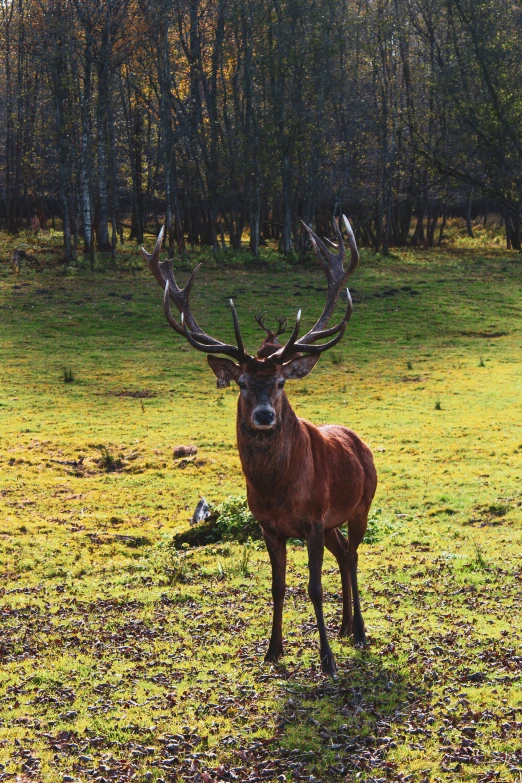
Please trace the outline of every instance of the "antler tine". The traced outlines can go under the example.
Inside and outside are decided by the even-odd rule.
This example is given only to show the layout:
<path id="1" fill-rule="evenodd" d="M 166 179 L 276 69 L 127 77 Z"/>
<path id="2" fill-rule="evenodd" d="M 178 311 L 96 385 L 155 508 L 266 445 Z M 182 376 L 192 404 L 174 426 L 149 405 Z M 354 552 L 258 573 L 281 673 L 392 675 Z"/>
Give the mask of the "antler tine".
<path id="1" fill-rule="evenodd" d="M 203 343 L 213 344 L 217 342 L 200 327 L 192 314 L 189 301 L 190 293 L 201 264 L 196 265 L 183 289 L 179 288 L 175 280 L 171 260 L 159 261 L 164 231 L 164 225 L 160 231 L 152 254 L 147 253 L 142 246 L 141 251 L 147 261 L 154 276 L 163 289 L 168 281 L 170 299 L 174 302 L 179 312 L 185 314 L 185 319 L 191 332 L 195 333 Z M 168 322 L 178 333 L 183 335 L 184 331 L 172 316 L 172 322 Z"/>
<path id="2" fill-rule="evenodd" d="M 294 328 L 287 343 L 274 353 L 272 354 L 270 358 L 278 363 L 282 363 L 287 357 L 296 352 L 295 346 L 299 334 L 302 311 L 301 309 L 297 312 Z"/>
<path id="3" fill-rule="evenodd" d="M 343 213 L 343 220 L 348 236 L 348 242 L 350 246 L 351 254 L 351 260 L 346 275 L 346 279 L 353 274 L 359 262 L 360 258 L 353 230 L 347 217 Z"/>
<path id="4" fill-rule="evenodd" d="M 164 233 L 164 225 L 159 232 L 154 250 L 152 254 L 149 254 L 142 246 L 140 249 L 150 268 L 150 269 L 163 289 L 165 285 L 165 281 L 159 267 L 159 257 L 162 245 Z"/>
<path id="5" fill-rule="evenodd" d="M 266 314 L 264 313 L 259 313 L 254 316 L 255 320 L 258 324 L 267 334 L 271 334 L 271 329 L 267 328 L 264 322 Z"/>
<path id="6" fill-rule="evenodd" d="M 182 313 L 181 322 L 184 329 L 184 334 L 189 343 L 196 349 L 206 353 L 219 353 L 227 355 L 231 357 L 240 363 L 246 361 L 248 357 L 241 355 L 237 347 L 222 343 L 210 345 L 198 342 L 192 333 L 188 331 L 186 322 Z M 166 298 L 168 303 L 168 295 Z"/>
<path id="7" fill-rule="evenodd" d="M 277 317 L 276 319 L 279 325 L 278 329 L 275 333 L 276 337 L 282 334 L 286 331 L 287 327 L 287 318 L 285 317 Z"/>
<path id="8" fill-rule="evenodd" d="M 239 351 L 242 356 L 242 361 L 244 361 L 247 356 L 244 346 L 240 330 L 239 323 L 236 310 L 232 298 L 230 298 L 229 301 L 232 313 L 234 329 L 236 340 L 237 346 Z"/>
<path id="9" fill-rule="evenodd" d="M 277 354 L 273 354 L 271 358 L 281 363 L 297 352 L 302 353 L 320 353 L 329 349 L 338 343 L 342 338 L 346 329 L 347 324 L 350 319 L 353 310 L 351 297 L 348 288 L 347 290 L 348 306 L 343 320 L 335 326 L 317 333 L 313 340 L 327 337 L 332 335 L 338 333 L 332 340 L 320 345 L 314 345 L 305 343 L 301 340 L 292 342 L 290 340 Z"/>

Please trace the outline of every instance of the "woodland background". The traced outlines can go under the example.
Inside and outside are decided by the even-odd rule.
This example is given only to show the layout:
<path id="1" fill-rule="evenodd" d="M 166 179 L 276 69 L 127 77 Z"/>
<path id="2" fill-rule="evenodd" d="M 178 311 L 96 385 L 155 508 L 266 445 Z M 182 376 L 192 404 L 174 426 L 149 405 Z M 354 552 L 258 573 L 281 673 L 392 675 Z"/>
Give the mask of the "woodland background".
<path id="1" fill-rule="evenodd" d="M 522 11 L 519 3 L 503 0 L 114 0 L 0 0 L 0 228 L 15 233 L 22 229 L 63 228 L 64 257 L 73 262 L 79 253 L 116 252 L 125 230 L 139 243 L 165 219 L 170 252 L 185 252 L 186 244 L 239 249 L 245 236 L 255 257 L 267 241 L 288 256 L 307 250 L 299 220 L 316 223 L 319 231 L 328 232 L 331 215 L 345 211 L 354 223 L 359 243 L 386 254 L 390 245 L 433 245 L 441 242 L 448 215 L 465 216 L 469 235 L 473 232 L 472 220 L 492 213 L 505 229 L 507 248 L 521 248 L 522 140 Z"/>

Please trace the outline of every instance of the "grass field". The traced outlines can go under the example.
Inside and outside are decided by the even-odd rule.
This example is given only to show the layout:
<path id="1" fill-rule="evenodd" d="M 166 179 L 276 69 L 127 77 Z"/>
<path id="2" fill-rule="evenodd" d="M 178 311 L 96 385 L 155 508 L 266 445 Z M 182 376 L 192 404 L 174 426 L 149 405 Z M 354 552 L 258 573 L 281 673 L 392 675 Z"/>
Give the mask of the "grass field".
<path id="1" fill-rule="evenodd" d="M 164 323 L 160 288 L 143 270 L 135 252 L 121 269 L 24 268 L 17 277 L 4 266 L 0 276 L 0 544 L 2 629 L 0 643 L 0 780 L 37 781 L 319 781 L 522 781 L 522 485 L 522 265 L 519 257 L 496 248 L 456 246 L 444 252 L 405 251 L 384 259 L 366 253 L 353 279 L 354 315 L 342 345 L 323 357 L 311 377 L 291 385 L 289 396 L 299 414 L 317 423 L 333 422 L 352 426 L 374 450 L 380 482 L 371 520 L 369 541 L 361 546 L 359 565 L 363 610 L 371 643 L 366 651 L 334 638 L 340 623 L 340 580 L 330 554 L 324 559 L 325 610 L 341 679 L 325 680 L 318 668 L 318 642 L 312 607 L 306 596 L 306 552 L 297 542 L 290 547 L 285 623 L 286 655 L 277 667 L 262 664 L 271 621 L 270 568 L 262 543 L 227 543 L 177 551 L 169 545 L 174 534 L 184 529 L 201 494 L 214 503 L 244 491 L 234 440 L 236 390 L 217 391 L 204 357 L 188 348 Z M 262 338 L 252 316 L 259 309 L 292 317 L 299 306 L 308 325 L 323 306 L 323 280 L 315 264 L 300 268 L 272 260 L 260 271 L 246 265 L 207 264 L 193 298 L 198 320 L 214 334 L 233 339 L 226 298 L 234 296 L 248 345 L 254 349 Z M 199 451 L 193 458 L 173 459 L 173 446 L 194 443 Z"/>

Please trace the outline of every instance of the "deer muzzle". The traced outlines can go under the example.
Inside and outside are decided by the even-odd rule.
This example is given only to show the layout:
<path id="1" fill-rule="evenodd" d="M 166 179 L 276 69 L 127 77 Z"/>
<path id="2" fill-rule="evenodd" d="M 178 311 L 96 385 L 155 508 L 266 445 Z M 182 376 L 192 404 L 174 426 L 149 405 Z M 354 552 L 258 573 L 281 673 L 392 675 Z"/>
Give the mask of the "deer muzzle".
<path id="1" fill-rule="evenodd" d="M 261 406 L 257 406 L 252 413 L 252 422 L 254 427 L 258 429 L 270 429 L 276 424 L 276 411 L 270 406 L 265 405 Z"/>

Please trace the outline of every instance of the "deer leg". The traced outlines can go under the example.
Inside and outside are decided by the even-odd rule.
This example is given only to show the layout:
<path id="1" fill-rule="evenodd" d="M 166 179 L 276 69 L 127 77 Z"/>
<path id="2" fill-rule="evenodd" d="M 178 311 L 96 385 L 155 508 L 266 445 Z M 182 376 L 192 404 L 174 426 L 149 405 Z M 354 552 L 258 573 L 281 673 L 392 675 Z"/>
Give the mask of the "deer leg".
<path id="1" fill-rule="evenodd" d="M 357 572 L 358 556 L 357 549 L 365 533 L 367 522 L 367 514 L 348 522 L 349 537 L 348 552 L 349 571 L 350 573 L 354 610 L 353 625 L 354 643 L 364 646 L 367 645 L 364 622 L 362 616 L 358 588 Z"/>
<path id="2" fill-rule="evenodd" d="M 340 637 L 349 636 L 352 632 L 353 628 L 352 605 L 352 596 L 350 572 L 347 548 L 347 542 L 340 530 L 336 529 L 325 532 L 325 545 L 337 560 L 341 576 L 343 603 L 343 613 L 342 622 L 339 634 Z"/>
<path id="3" fill-rule="evenodd" d="M 265 657 L 264 662 L 275 661 L 283 654 L 282 621 L 283 606 L 286 586 L 285 582 L 286 576 L 286 539 L 268 534 L 264 534 L 265 542 L 268 550 L 272 568 L 273 623 L 271 637 L 268 649 Z"/>
<path id="4" fill-rule="evenodd" d="M 313 525 L 307 543 L 309 563 L 309 584 L 308 588 L 309 596 L 313 604 L 316 617 L 320 640 L 320 647 L 321 665 L 323 673 L 332 676 L 336 676 L 336 666 L 334 657 L 329 645 L 323 613 L 323 594 L 321 577 L 324 548 L 324 532 L 322 524 Z"/>

